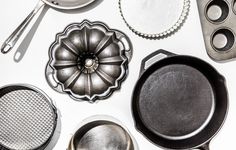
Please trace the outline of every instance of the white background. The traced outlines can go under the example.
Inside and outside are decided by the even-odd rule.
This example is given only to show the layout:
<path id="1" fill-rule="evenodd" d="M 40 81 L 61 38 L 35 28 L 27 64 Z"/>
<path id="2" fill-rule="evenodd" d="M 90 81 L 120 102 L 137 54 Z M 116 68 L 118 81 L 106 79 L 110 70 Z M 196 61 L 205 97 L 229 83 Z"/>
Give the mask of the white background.
<path id="1" fill-rule="evenodd" d="M 147 140 L 135 129 L 131 113 L 131 107 L 130 105 L 133 88 L 135 83 L 138 79 L 141 60 L 149 54 L 160 48 L 168 50 L 178 54 L 185 54 L 199 57 L 213 65 L 220 73 L 226 77 L 229 95 L 230 105 L 228 116 L 225 124 L 222 130 L 212 142 L 210 146 L 212 150 L 220 150 L 225 149 L 232 150 L 235 146 L 236 120 L 236 68 L 236 61 L 232 61 L 227 63 L 217 63 L 211 60 L 208 56 L 205 49 L 198 13 L 197 5 L 195 0 L 191 0 L 191 8 L 189 16 L 186 22 L 179 32 L 169 38 L 162 40 L 146 40 L 135 35 L 128 29 L 121 18 L 118 8 L 118 0 L 105 0 L 93 9 L 86 11 L 75 13 L 70 13 L 60 12 L 50 8 L 45 15 L 40 24 L 33 38 L 23 59 L 18 63 L 14 62 L 13 58 L 17 47 L 6 55 L 0 54 L 0 86 L 17 83 L 24 83 L 33 85 L 41 89 L 49 95 L 56 103 L 57 108 L 61 111 L 62 117 L 62 128 L 60 138 L 54 150 L 66 150 L 71 136 L 80 122 L 87 117 L 98 114 L 103 114 L 110 115 L 120 120 L 126 126 L 136 139 L 141 150 L 157 150 L 159 149 Z M 81 22 L 84 18 L 93 21 L 101 21 L 106 23 L 110 28 L 119 29 L 128 35 L 132 41 L 134 49 L 134 55 L 129 67 L 129 74 L 127 79 L 122 85 L 121 90 L 117 91 L 108 99 L 95 104 L 90 104 L 86 102 L 77 102 L 69 98 L 68 95 L 59 94 L 49 87 L 45 79 L 45 67 L 48 60 L 48 51 L 50 44 L 55 40 L 55 34 L 62 31 L 69 24 L 75 22 Z M 4 41 L 29 13 L 33 9 L 38 0 L 1 0 L 0 7 L 0 44 Z"/>

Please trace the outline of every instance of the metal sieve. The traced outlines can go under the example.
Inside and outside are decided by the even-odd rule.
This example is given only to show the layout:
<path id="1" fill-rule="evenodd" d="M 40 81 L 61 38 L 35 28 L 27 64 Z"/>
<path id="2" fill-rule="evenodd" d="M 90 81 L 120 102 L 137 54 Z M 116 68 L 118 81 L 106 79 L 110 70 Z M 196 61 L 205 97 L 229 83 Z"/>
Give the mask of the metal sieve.
<path id="1" fill-rule="evenodd" d="M 57 120 L 58 118 L 56 109 L 47 95 L 42 92 L 38 89 L 34 87 L 27 85 L 9 85 L 11 86 L 6 86 L 0 89 L 0 146 L 0 150 L 41 150 L 46 148 L 50 142 L 54 134 L 54 132 L 57 126 Z"/>

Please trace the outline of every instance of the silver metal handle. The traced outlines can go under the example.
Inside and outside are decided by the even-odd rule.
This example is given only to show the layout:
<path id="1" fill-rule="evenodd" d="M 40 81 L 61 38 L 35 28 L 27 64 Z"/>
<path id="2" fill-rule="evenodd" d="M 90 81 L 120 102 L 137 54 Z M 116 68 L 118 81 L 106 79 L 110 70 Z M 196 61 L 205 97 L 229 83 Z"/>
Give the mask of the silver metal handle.
<path id="1" fill-rule="evenodd" d="M 4 53 L 4 54 L 9 52 L 14 46 L 26 28 L 30 22 L 40 9 L 44 6 L 45 6 L 45 3 L 40 0 L 33 11 L 29 14 L 26 18 L 15 30 L 7 39 L 3 44 L 1 48 L 1 52 Z"/>
<path id="2" fill-rule="evenodd" d="M 123 45 L 124 49 L 125 55 L 130 63 L 131 60 L 133 55 L 133 46 L 130 39 L 123 33 L 119 31 L 116 31 L 116 35 L 119 40 L 120 40 L 122 45 Z"/>

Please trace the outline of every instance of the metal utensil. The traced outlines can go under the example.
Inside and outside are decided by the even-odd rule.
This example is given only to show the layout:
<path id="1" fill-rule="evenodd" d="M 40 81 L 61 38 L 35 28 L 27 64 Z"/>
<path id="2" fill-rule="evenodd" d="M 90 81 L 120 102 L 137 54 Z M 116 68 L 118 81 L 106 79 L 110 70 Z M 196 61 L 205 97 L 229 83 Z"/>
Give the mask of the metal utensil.
<path id="1" fill-rule="evenodd" d="M 134 139 L 130 134 L 121 124 L 116 121 L 111 117 L 105 116 L 96 116 L 97 119 L 91 119 L 87 122 L 82 125 L 81 126 L 76 132 L 71 139 L 70 143 L 69 144 L 68 150 L 138 150 L 138 148 Z"/>
<path id="2" fill-rule="evenodd" d="M 8 53 L 14 46 L 30 22 L 39 11 L 40 9 L 46 5 L 47 5 L 53 8 L 65 10 L 69 10 L 81 8 L 86 6 L 95 1 L 96 0 L 39 0 L 39 1 L 35 8 L 34 9 L 26 18 L 16 29 L 7 39 L 3 44 L 1 48 L 1 52 L 4 53 Z"/>
<path id="3" fill-rule="evenodd" d="M 50 147 L 53 147 L 57 141 L 59 137 L 60 123 L 57 109 L 55 107 L 47 95 L 40 90 L 30 85 L 10 85 L 0 88 L 0 149 L 3 150 L 39 150 L 43 150 Z"/>
<path id="4" fill-rule="evenodd" d="M 142 61 L 140 77 L 136 85 L 133 93 L 132 104 L 133 117 L 135 121 L 137 129 L 156 145 L 166 149 L 196 149 L 209 150 L 209 143 L 214 136 L 219 132 L 225 120 L 228 109 L 228 95 L 224 77 L 217 72 L 211 65 L 197 58 L 189 56 L 177 55 L 163 50 L 159 50 L 148 56 Z"/>
<path id="5" fill-rule="evenodd" d="M 67 93 L 76 100 L 84 100 L 92 102 L 99 99 L 104 99 L 111 95 L 115 90 L 119 89 L 122 82 L 126 77 L 128 72 L 128 64 L 132 55 L 132 45 L 128 37 L 120 31 L 111 29 L 108 26 L 101 22 L 92 22 L 85 20 L 80 23 L 75 23 L 68 26 L 66 28 L 62 33 L 57 34 L 55 42 L 50 46 L 49 55 L 50 59 L 46 69 L 46 77 L 50 86 L 58 92 Z"/>

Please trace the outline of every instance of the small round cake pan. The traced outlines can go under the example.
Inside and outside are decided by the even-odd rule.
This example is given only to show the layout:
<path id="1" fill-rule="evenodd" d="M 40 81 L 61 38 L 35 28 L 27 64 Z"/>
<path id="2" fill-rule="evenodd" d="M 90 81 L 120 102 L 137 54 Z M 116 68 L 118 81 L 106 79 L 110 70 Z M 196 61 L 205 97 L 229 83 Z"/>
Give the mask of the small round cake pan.
<path id="1" fill-rule="evenodd" d="M 132 45 L 128 37 L 122 32 L 108 28 L 108 26 L 100 22 L 92 22 L 85 20 L 81 23 L 70 24 L 62 33 L 57 34 L 55 42 L 51 46 L 49 52 L 50 59 L 47 66 L 46 73 L 46 77 L 49 84 L 52 88 L 59 92 L 69 94 L 74 100 L 84 100 L 92 102 L 109 97 L 114 91 L 120 88 L 122 82 L 126 77 L 128 73 L 128 64 L 132 56 Z"/>
<path id="2" fill-rule="evenodd" d="M 138 150 L 138 147 L 136 142 L 129 132 L 123 126 L 119 121 L 109 116 L 95 116 L 90 118 L 89 118 L 81 124 L 79 128 L 72 137 L 70 142 L 69 145 L 68 150 Z"/>
<path id="3" fill-rule="evenodd" d="M 59 137 L 60 131 L 60 121 L 57 109 L 53 104 L 49 97 L 43 92 L 37 88 L 30 85 L 25 85 L 20 84 L 16 85 L 10 85 L 0 88 L 0 150 L 41 150 L 52 149 L 56 143 Z"/>

